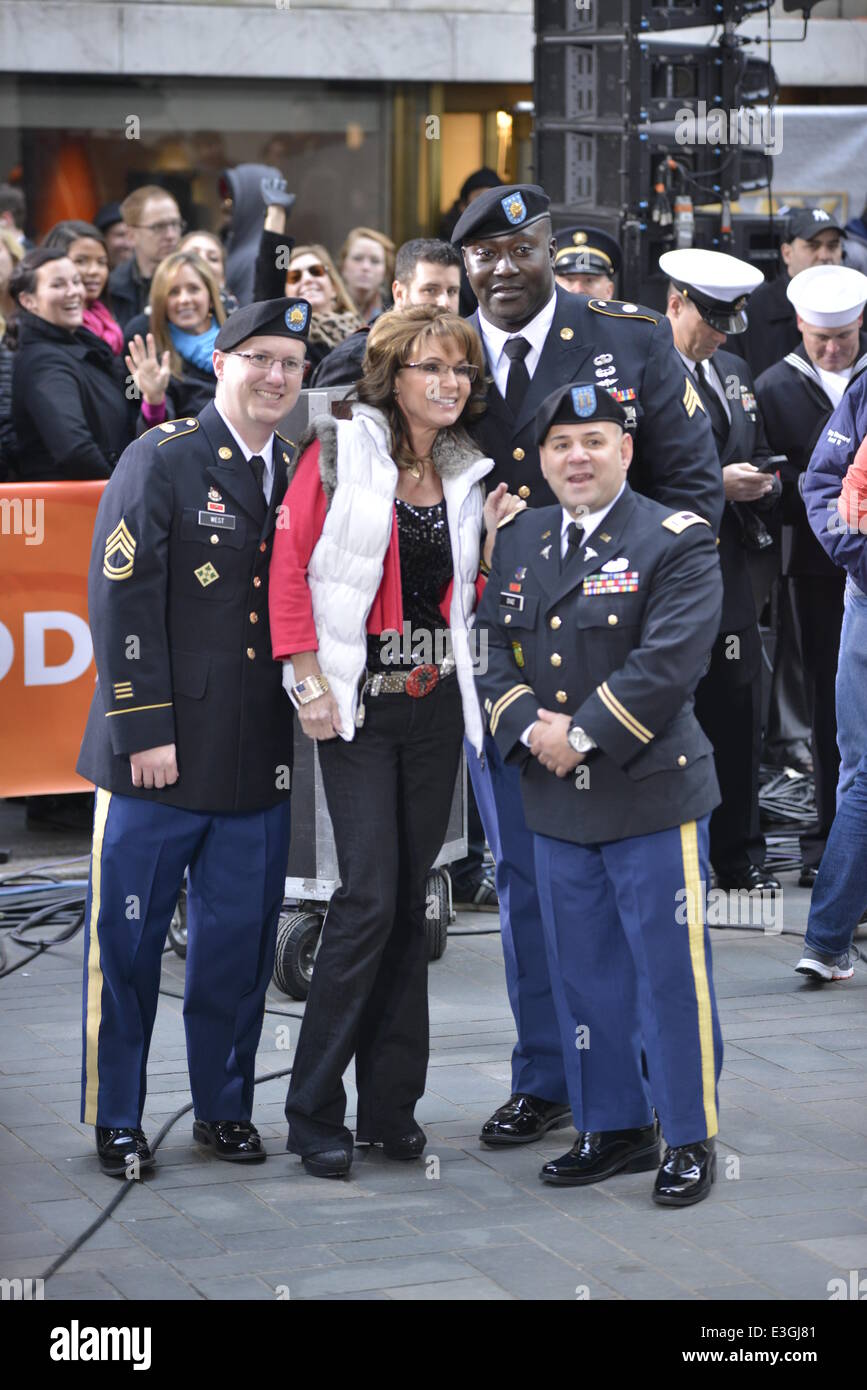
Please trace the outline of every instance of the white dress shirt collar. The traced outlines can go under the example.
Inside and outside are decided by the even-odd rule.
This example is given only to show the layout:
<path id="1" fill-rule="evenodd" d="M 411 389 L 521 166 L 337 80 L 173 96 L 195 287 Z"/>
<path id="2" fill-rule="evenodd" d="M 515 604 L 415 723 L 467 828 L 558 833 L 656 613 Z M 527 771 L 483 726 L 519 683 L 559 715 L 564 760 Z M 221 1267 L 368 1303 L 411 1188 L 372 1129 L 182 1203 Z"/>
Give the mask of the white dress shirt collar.
<path id="1" fill-rule="evenodd" d="M 615 497 L 603 507 L 578 519 L 583 527 L 583 541 L 587 540 L 592 532 L 600 525 L 604 518 L 611 510 L 622 495 L 626 485 L 625 479 Z M 561 557 L 565 555 L 567 547 L 567 532 L 569 524 L 576 519 L 563 507 L 561 526 Z"/>
<path id="2" fill-rule="evenodd" d="M 514 330 L 503 330 L 490 323 L 479 307 L 479 323 L 495 383 L 504 397 L 511 362 L 503 350 L 507 339 L 520 336 L 530 343 L 530 348 L 524 360 L 530 379 L 533 376 L 554 317 L 557 301 L 555 292 L 539 313 L 522 328 Z"/>
<path id="3" fill-rule="evenodd" d="M 219 407 L 215 402 L 217 412 L 238 445 L 246 462 L 255 456 L 262 458 L 265 466 L 263 478 L 263 488 L 266 499 L 269 503 L 272 494 L 274 479 L 273 448 L 275 438 L 273 431 L 261 450 L 255 451 L 249 447 Z"/>

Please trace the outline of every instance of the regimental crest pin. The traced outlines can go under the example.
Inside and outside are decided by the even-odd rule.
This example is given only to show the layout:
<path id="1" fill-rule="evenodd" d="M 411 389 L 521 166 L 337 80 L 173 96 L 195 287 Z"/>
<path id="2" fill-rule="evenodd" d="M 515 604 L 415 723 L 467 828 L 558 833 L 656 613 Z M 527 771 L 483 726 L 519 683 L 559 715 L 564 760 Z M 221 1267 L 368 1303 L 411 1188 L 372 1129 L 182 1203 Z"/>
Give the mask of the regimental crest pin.
<path id="1" fill-rule="evenodd" d="M 223 500 L 220 492 L 214 487 L 210 487 L 208 491 L 208 500 L 215 502 L 219 502 Z"/>
<path id="2" fill-rule="evenodd" d="M 515 192 L 501 199 L 501 204 L 507 219 L 511 225 L 518 225 L 526 219 L 527 211 L 525 202 L 521 193 Z"/>
<path id="3" fill-rule="evenodd" d="M 549 543 L 541 550 L 540 554 L 542 558 L 548 559 L 550 555 L 551 548 L 551 544 Z"/>
<path id="4" fill-rule="evenodd" d="M 572 386 L 571 391 L 572 404 L 576 415 L 580 418 L 586 418 L 591 416 L 595 413 L 597 406 L 596 390 L 593 385 Z"/>
<path id="5" fill-rule="evenodd" d="M 309 314 L 309 305 L 305 302 L 297 302 L 286 310 L 284 319 L 287 329 L 300 334 L 306 330 Z"/>

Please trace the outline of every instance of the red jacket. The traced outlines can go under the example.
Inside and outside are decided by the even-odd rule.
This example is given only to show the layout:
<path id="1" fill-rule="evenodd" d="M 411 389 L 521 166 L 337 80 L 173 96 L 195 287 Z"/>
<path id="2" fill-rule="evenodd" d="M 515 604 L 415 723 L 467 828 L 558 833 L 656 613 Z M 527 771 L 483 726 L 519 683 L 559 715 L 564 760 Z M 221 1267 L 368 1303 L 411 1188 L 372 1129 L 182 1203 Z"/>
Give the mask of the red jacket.
<path id="1" fill-rule="evenodd" d="M 306 571 L 311 555 L 320 537 L 327 512 L 327 502 L 319 471 L 319 440 L 314 440 L 304 451 L 285 495 L 277 525 L 269 574 L 269 602 L 272 649 L 275 660 L 286 660 L 298 652 L 319 650 Z M 384 558 L 381 582 L 368 615 L 366 629 L 369 634 L 379 635 L 387 631 L 403 632 L 403 614 L 397 517 L 394 508 L 389 545 Z M 449 622 L 453 583 L 451 579 L 445 588 L 439 607 L 445 623 Z M 478 603 L 484 588 L 484 579 L 479 575 L 476 585 Z M 287 517 L 287 524 L 280 526 L 281 517 Z"/>

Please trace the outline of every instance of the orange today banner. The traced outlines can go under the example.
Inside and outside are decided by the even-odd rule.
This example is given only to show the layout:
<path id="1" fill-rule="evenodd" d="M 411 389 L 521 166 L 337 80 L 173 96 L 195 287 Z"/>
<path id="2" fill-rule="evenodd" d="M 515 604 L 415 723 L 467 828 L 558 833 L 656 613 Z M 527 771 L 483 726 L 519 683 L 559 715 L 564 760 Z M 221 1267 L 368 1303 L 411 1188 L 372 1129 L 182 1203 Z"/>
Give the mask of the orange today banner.
<path id="1" fill-rule="evenodd" d="M 96 674 L 87 610 L 87 577 L 95 515 L 105 482 L 85 482 L 0 485 L 0 797 L 90 790 L 90 784 L 75 773 L 75 765 L 94 689 Z"/>

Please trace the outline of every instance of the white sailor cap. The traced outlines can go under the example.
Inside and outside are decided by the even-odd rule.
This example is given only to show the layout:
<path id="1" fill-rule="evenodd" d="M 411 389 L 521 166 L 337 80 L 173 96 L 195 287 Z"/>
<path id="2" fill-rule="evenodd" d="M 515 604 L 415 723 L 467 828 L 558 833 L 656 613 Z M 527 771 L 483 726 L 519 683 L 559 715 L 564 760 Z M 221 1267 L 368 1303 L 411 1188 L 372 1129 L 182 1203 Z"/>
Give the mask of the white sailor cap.
<path id="1" fill-rule="evenodd" d="M 718 331 L 725 333 L 741 333 L 747 328 L 747 317 L 744 309 L 748 296 L 764 281 L 762 273 L 747 262 L 724 253 L 698 248 L 682 248 L 664 253 L 659 260 L 659 268 L 670 279 L 686 298 L 694 302 L 703 319 Z"/>
<path id="2" fill-rule="evenodd" d="M 867 302 L 867 276 L 851 267 L 839 265 L 819 265 L 803 270 L 791 279 L 786 292 L 798 315 L 805 323 L 818 328 L 838 328 L 854 323 L 860 316 Z"/>

